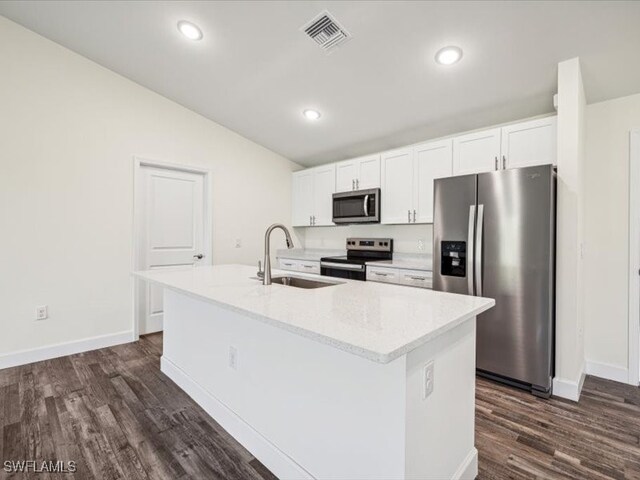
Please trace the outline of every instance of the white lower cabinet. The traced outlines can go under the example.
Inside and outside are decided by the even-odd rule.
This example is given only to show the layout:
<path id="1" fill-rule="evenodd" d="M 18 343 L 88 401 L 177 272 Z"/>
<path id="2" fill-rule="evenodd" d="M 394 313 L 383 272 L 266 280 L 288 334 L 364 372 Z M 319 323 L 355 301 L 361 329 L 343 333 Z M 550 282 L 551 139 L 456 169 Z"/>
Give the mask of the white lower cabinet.
<path id="1" fill-rule="evenodd" d="M 432 289 L 432 271 L 411 270 L 399 268 L 371 266 L 367 265 L 367 281 L 371 281 L 383 283 L 387 283 Z"/>
<path id="2" fill-rule="evenodd" d="M 282 270 L 286 270 L 314 274 L 320 274 L 320 261 L 314 261 L 290 259 L 278 258 L 278 268 Z"/>

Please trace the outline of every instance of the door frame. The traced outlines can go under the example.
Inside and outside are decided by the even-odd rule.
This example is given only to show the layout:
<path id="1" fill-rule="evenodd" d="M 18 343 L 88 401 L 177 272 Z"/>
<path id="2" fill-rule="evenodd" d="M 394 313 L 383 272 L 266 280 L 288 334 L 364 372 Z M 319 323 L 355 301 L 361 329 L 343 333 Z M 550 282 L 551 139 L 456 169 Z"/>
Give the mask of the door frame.
<path id="1" fill-rule="evenodd" d="M 629 300 L 628 341 L 629 348 L 628 383 L 637 386 L 640 382 L 640 276 L 639 272 L 640 266 L 640 129 L 634 129 L 630 131 L 629 144 L 629 254 Z"/>
<path id="2" fill-rule="evenodd" d="M 209 168 L 200 166 L 160 161 L 133 155 L 133 217 L 132 240 L 132 272 L 142 268 L 140 250 L 141 246 L 140 241 L 141 232 L 143 227 L 143 207 L 144 203 L 141 197 L 142 168 L 147 167 L 176 171 L 200 174 L 204 176 L 203 187 L 204 206 L 203 210 L 204 220 L 204 247 L 205 257 L 200 265 L 212 265 L 213 246 L 212 241 L 213 236 L 212 221 L 213 206 L 212 201 L 212 173 Z M 133 341 L 139 340 L 140 308 L 138 304 L 141 281 L 136 279 L 132 282 L 133 334 Z"/>

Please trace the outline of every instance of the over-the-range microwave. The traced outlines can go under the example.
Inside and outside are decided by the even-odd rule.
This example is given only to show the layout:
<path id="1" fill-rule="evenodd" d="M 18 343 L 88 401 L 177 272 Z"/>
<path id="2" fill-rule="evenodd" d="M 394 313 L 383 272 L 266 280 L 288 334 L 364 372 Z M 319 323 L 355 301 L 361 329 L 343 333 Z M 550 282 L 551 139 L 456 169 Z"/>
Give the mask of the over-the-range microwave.
<path id="1" fill-rule="evenodd" d="M 380 188 L 370 189 L 337 193 L 333 194 L 333 216 L 332 220 L 336 224 L 367 223 L 380 223 Z"/>

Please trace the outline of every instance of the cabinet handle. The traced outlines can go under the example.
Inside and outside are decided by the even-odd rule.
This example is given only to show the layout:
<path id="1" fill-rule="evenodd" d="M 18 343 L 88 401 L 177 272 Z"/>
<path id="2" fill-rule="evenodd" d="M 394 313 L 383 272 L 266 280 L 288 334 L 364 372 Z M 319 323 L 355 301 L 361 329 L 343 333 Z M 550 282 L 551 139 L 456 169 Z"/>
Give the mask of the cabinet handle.
<path id="1" fill-rule="evenodd" d="M 312 216 L 308 217 L 310 218 L 310 222 L 309 225 L 313 225 L 313 223 Z"/>
<path id="2" fill-rule="evenodd" d="M 360 189 L 359 188 L 359 179 L 356 179 L 356 190 Z"/>
<path id="3" fill-rule="evenodd" d="M 374 272 L 373 271 L 374 275 L 379 276 L 387 277 L 390 274 L 378 272 Z"/>
<path id="4" fill-rule="evenodd" d="M 315 227 L 316 223 L 316 218 L 314 214 L 313 219 L 313 224 Z"/>
<path id="5" fill-rule="evenodd" d="M 505 169 L 506 169 L 506 156 L 503 155 L 502 158 L 502 168 Z"/>
<path id="6" fill-rule="evenodd" d="M 413 213 L 413 223 L 416 223 L 416 211 L 414 208 Z"/>
<path id="7" fill-rule="evenodd" d="M 303 265 L 303 268 L 314 268 L 314 266 L 312 265 Z"/>
<path id="8" fill-rule="evenodd" d="M 411 223 L 411 212 L 412 211 L 408 210 L 408 223 Z"/>
<path id="9" fill-rule="evenodd" d="M 493 157 L 495 158 L 495 170 L 498 170 L 498 158 L 497 156 Z"/>
<path id="10" fill-rule="evenodd" d="M 426 277 L 415 276 L 411 276 L 410 279 L 414 280 L 418 280 L 422 281 L 426 280 Z"/>
<path id="11" fill-rule="evenodd" d="M 352 179 L 352 190 L 355 190 L 356 189 L 355 184 L 355 179 Z"/>

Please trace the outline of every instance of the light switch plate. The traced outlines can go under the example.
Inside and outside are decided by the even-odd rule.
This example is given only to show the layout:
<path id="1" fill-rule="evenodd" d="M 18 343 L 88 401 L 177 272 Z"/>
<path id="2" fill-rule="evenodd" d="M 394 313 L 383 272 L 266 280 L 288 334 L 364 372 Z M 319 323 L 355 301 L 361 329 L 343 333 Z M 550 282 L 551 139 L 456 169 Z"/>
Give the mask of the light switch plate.
<path id="1" fill-rule="evenodd" d="M 36 307 L 36 320 L 44 320 L 48 318 L 48 306 L 46 305 L 42 305 L 44 306 L 40 306 Z"/>
<path id="2" fill-rule="evenodd" d="M 433 393 L 434 385 L 434 363 L 435 362 L 431 361 L 424 366 L 423 371 L 423 400 L 429 397 Z"/>

